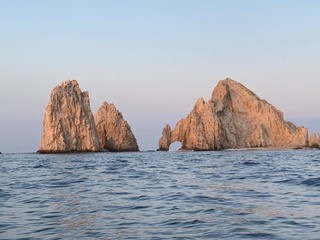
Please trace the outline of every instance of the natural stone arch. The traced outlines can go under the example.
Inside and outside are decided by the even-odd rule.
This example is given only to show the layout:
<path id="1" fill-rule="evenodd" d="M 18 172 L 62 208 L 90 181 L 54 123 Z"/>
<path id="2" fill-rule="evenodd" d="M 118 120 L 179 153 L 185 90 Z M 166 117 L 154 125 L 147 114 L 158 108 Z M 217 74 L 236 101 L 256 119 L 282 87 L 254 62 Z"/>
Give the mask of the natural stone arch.
<path id="1" fill-rule="evenodd" d="M 171 142 L 169 146 L 169 151 L 177 151 L 182 150 L 182 142 L 177 140 L 172 142 Z"/>

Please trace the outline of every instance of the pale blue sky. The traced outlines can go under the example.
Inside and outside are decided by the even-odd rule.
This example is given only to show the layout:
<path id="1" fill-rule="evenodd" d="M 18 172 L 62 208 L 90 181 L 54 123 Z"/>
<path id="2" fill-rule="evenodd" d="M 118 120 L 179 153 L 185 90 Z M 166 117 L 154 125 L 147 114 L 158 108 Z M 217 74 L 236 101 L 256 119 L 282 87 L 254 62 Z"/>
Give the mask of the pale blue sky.
<path id="1" fill-rule="evenodd" d="M 230 77 L 240 82 L 284 112 L 287 119 L 291 119 L 312 129 L 320 132 L 320 112 L 318 106 L 320 102 L 320 70 L 319 66 L 320 50 L 320 1 L 270 0 L 228 0 L 212 1 L 199 0 L 91 1 L 31 1 L 0 0 L 0 107 L 1 111 L 0 126 L 0 152 L 36 152 L 41 135 L 43 113 L 49 97 L 50 90 L 56 85 L 67 79 L 78 79 L 81 89 L 89 91 L 93 114 L 104 101 L 115 103 L 131 126 L 142 150 L 155 149 L 163 127 L 167 123 L 172 125 L 189 113 L 197 99 L 202 96 L 207 100 L 218 80 Z"/>

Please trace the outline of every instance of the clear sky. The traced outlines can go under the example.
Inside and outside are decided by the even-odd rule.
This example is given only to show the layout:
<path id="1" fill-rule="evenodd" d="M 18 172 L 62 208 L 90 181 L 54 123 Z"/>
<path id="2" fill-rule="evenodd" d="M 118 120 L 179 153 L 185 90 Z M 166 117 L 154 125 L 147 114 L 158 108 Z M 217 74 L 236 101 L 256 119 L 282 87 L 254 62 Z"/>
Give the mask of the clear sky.
<path id="1" fill-rule="evenodd" d="M 320 131 L 320 69 L 319 65 L 320 53 L 320 1 L 314 0 L 240 0 L 135 0 L 67 1 L 1 0 L 0 8 L 0 152 L 31 152 L 37 150 L 41 135 L 43 113 L 52 88 L 67 79 L 77 79 L 82 90 L 89 90 L 93 114 L 104 101 L 114 103 L 130 124 L 142 150 L 156 149 L 163 126 L 167 123 L 173 125 L 191 111 L 196 100 L 202 96 L 207 100 L 218 81 L 227 77 L 237 80 L 284 112 L 286 118 L 308 127 L 313 131 Z"/>

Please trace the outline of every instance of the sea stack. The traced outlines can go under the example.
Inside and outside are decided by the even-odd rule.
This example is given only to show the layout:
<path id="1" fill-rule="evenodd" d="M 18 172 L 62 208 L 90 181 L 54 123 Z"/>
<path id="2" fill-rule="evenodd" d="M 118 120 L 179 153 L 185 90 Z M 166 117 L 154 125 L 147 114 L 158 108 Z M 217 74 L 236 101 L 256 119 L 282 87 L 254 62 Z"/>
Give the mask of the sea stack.
<path id="1" fill-rule="evenodd" d="M 74 152 L 99 151 L 99 144 L 95 127 L 94 118 L 90 108 L 89 93 L 81 91 L 76 80 L 67 80 L 60 85 L 54 88 L 51 92 L 50 99 L 46 107 L 43 122 L 43 127 L 42 136 L 38 153 L 51 153 Z"/>
<path id="2" fill-rule="evenodd" d="M 134 136 L 128 123 L 124 120 L 122 115 L 116 108 L 113 104 L 109 104 L 106 102 L 104 102 L 95 115 L 95 119 L 96 127 L 99 143 L 99 149 L 115 152 L 124 151 L 139 151 L 139 149 L 135 136 Z"/>
<path id="3" fill-rule="evenodd" d="M 201 97 L 196 103 L 192 111 L 186 118 L 179 121 L 172 131 L 169 125 L 165 126 L 161 137 L 159 141 L 159 150 L 167 151 L 171 143 L 178 141 L 182 143 L 182 149 L 187 150 L 217 150 L 235 148 L 300 148 L 308 146 L 308 132 L 306 128 L 302 127 L 297 127 L 292 123 L 284 120 L 283 113 L 270 104 L 265 100 L 261 99 L 255 94 L 241 84 L 228 78 L 220 81 L 213 91 L 211 99 L 206 103 Z"/>

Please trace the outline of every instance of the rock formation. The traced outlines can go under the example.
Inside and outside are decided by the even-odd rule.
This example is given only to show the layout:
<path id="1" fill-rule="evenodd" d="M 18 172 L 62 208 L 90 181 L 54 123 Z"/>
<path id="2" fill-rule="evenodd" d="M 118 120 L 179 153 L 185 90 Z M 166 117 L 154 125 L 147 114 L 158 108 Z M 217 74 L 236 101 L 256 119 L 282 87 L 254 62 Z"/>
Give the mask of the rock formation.
<path id="1" fill-rule="evenodd" d="M 100 149 L 104 149 L 110 151 L 139 151 L 139 150 L 135 136 L 134 136 L 128 123 L 124 120 L 122 115 L 116 108 L 113 104 L 109 104 L 105 101 L 102 106 L 98 110 L 94 118 L 95 118 L 96 127 L 99 143 Z"/>
<path id="2" fill-rule="evenodd" d="M 94 118 L 90 108 L 89 92 L 82 92 L 76 80 L 67 80 L 60 85 L 54 88 L 51 92 L 50 99 L 46 107 L 43 122 L 43 129 L 42 136 L 38 152 L 42 153 L 67 152 L 99 151 L 99 144 L 95 127 Z"/>
<path id="3" fill-rule="evenodd" d="M 309 147 L 312 148 L 319 148 L 320 144 L 320 135 L 318 134 L 317 134 L 313 133 L 315 134 L 311 134 L 309 138 Z"/>
<path id="4" fill-rule="evenodd" d="M 93 115 L 90 109 L 90 103 L 88 91 L 82 93 L 76 80 L 67 80 L 52 90 L 49 102 L 46 108 L 43 121 L 43 132 L 38 153 L 74 152 L 99 151 L 139 151 L 138 145 L 129 125 L 123 118 L 121 113 L 116 109 L 114 105 L 105 103 L 101 106 L 96 115 L 96 123 Z"/>
<path id="5" fill-rule="evenodd" d="M 258 148 L 262 147 L 279 148 L 295 148 L 306 147 L 308 144 L 308 133 L 306 128 L 302 127 L 297 127 L 292 123 L 284 120 L 283 113 L 270 104 L 266 101 L 261 99 L 241 84 L 228 78 L 219 82 L 213 92 L 210 100 L 206 102 L 201 98 L 197 101 L 192 111 L 186 118 L 179 121 L 172 131 L 169 125 L 165 126 L 159 144 L 159 150 L 168 150 L 171 143 L 177 141 L 182 142 L 182 149 L 189 150 L 216 150 L 232 148 Z"/>

